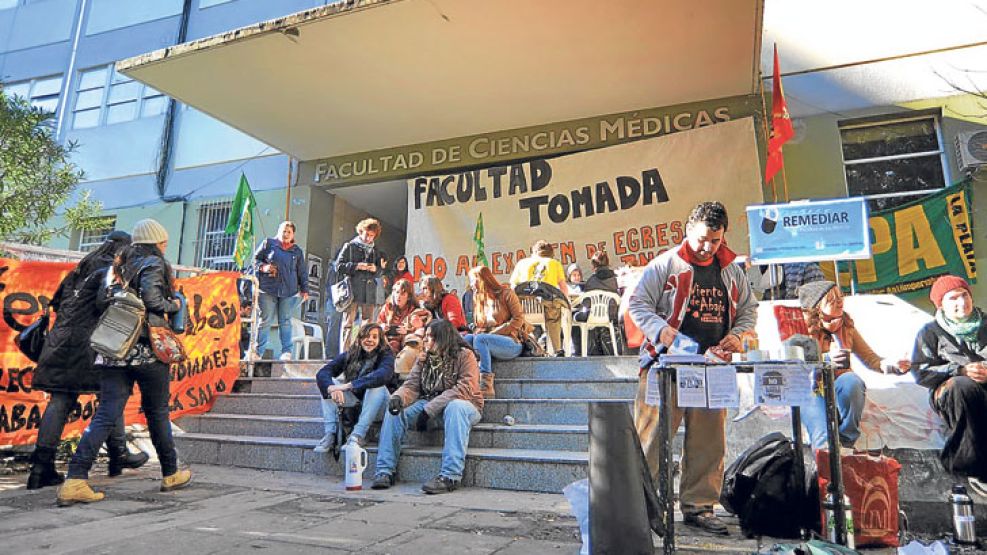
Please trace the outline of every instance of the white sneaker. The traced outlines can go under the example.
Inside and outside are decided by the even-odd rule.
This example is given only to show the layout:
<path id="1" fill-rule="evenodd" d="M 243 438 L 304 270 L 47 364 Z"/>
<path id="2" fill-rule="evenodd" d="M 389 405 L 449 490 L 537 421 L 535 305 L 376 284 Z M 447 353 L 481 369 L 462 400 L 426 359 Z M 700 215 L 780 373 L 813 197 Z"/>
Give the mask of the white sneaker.
<path id="1" fill-rule="evenodd" d="M 319 453 L 323 453 L 328 452 L 331 448 L 335 446 L 336 438 L 336 431 L 328 433 L 327 432 L 324 436 L 314 448 L 313 451 Z"/>
<path id="2" fill-rule="evenodd" d="M 279 358 L 280 361 L 291 361 L 292 357 L 291 353 L 282 353 Z"/>

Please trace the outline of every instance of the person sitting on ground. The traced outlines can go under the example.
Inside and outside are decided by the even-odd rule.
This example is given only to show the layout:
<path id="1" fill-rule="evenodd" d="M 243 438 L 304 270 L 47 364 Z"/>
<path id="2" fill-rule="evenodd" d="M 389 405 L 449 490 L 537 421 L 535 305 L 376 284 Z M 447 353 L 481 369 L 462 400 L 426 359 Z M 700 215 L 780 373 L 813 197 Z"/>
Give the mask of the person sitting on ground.
<path id="1" fill-rule="evenodd" d="M 387 341 L 394 353 L 399 353 L 403 346 L 403 341 L 408 332 L 407 319 L 416 308 L 414 300 L 414 286 L 408 280 L 400 279 L 395 284 L 389 299 L 383 306 L 378 315 L 378 322 L 384 330 Z"/>
<path id="2" fill-rule="evenodd" d="M 382 275 L 381 254 L 375 247 L 375 241 L 381 233 L 382 227 L 378 219 L 368 218 L 359 222 L 356 227 L 357 235 L 342 246 L 338 254 L 335 263 L 337 280 L 342 280 L 349 276 L 353 301 L 343 312 L 341 325 L 343 341 L 342 350 L 348 349 L 352 341 L 352 329 L 359 315 L 362 322 L 372 322 L 377 304 L 377 278 Z"/>
<path id="3" fill-rule="evenodd" d="M 571 263 L 566 270 L 567 282 L 570 295 L 575 295 L 583 292 L 583 277 L 581 269 L 576 263 Z"/>
<path id="4" fill-rule="evenodd" d="M 263 356 L 269 344 L 270 332 L 274 322 L 278 322 L 281 347 L 280 360 L 290 360 L 293 343 L 291 317 L 300 303 L 308 298 L 307 279 L 305 255 L 295 241 L 295 224 L 289 221 L 284 221 L 279 225 L 276 237 L 266 239 L 254 253 L 260 290 L 259 303 L 261 320 L 258 335 L 258 352 L 249 356 L 256 359 Z"/>
<path id="5" fill-rule="evenodd" d="M 322 399 L 321 404 L 324 422 L 324 436 L 314 448 L 315 452 L 328 452 L 337 446 L 338 426 L 342 425 L 338 418 L 340 407 L 351 407 L 358 411 L 359 417 L 349 437 L 350 441 L 362 446 L 366 444 L 367 433 L 372 423 L 381 418 L 394 383 L 394 355 L 384 338 L 383 330 L 379 324 L 371 323 L 361 327 L 358 333 L 357 340 L 346 352 L 338 355 L 316 373 L 316 380 Z"/>
<path id="6" fill-rule="evenodd" d="M 462 333 L 468 331 L 468 326 L 461 303 L 457 296 L 446 291 L 444 286 L 439 278 L 433 275 L 424 275 L 420 281 L 421 294 L 419 300 L 421 307 L 429 310 L 434 318 L 447 320 L 451 322 L 456 330 Z"/>
<path id="7" fill-rule="evenodd" d="M 395 371 L 400 378 L 406 378 L 409 374 L 422 350 L 422 345 L 426 327 L 432 320 L 432 315 L 427 309 L 417 308 L 408 317 L 404 325 L 407 331 L 403 339 L 402 348 L 396 356 Z"/>
<path id="8" fill-rule="evenodd" d="M 550 242 L 540 240 L 535 242 L 531 249 L 531 256 L 518 261 L 511 275 L 510 284 L 519 296 L 534 296 L 541 299 L 544 313 L 546 331 L 551 342 L 551 347 L 556 356 L 564 356 L 565 351 L 562 341 L 562 310 L 570 310 L 568 299 L 569 290 L 561 263 L 553 258 L 554 248 Z"/>
<path id="9" fill-rule="evenodd" d="M 987 321 L 982 310 L 974 305 L 971 287 L 962 277 L 947 275 L 936 279 L 929 295 L 936 308 L 935 319 L 924 326 L 916 336 L 912 358 L 912 373 L 917 383 L 929 389 L 931 407 L 943 420 L 947 429 L 946 441 L 940 453 L 940 460 L 945 470 L 956 479 L 967 477 L 973 490 L 987 497 L 987 456 L 987 333 Z"/>
<path id="10" fill-rule="evenodd" d="M 447 320 L 435 320 L 426 327 L 424 350 L 406 382 L 390 398 L 381 433 L 377 456 L 373 489 L 386 489 L 394 485 L 402 440 L 409 426 L 421 432 L 427 430 L 431 420 L 443 419 L 444 439 L 440 474 L 424 484 L 421 489 L 427 494 L 439 494 L 453 491 L 459 487 L 465 464 L 465 458 L 471 428 L 480 421 L 484 402 L 479 385 L 479 369 L 475 353 Z"/>
<path id="11" fill-rule="evenodd" d="M 476 302 L 474 317 L 475 326 L 471 334 L 466 335 L 465 339 L 476 351 L 479 358 L 480 380 L 484 398 L 495 398 L 494 379 L 495 375 L 492 369 L 492 359 L 509 360 L 517 357 L 521 354 L 523 341 L 528 332 L 528 326 L 518 297 L 509 286 L 500 284 L 490 269 L 485 266 L 479 266 L 471 269 L 467 274 Z"/>
<path id="12" fill-rule="evenodd" d="M 902 374 L 910 369 L 910 361 L 882 360 L 865 341 L 850 316 L 843 310 L 843 295 L 836 283 L 829 281 L 815 281 L 799 287 L 799 299 L 804 319 L 810 336 L 817 341 L 820 353 L 830 352 L 833 365 L 836 402 L 839 410 L 839 440 L 842 447 L 852 448 L 860 434 L 859 425 L 865 404 L 866 387 L 861 377 L 851 370 L 849 356 L 851 352 L 859 357 L 868 369 L 881 373 Z M 821 395 L 814 395 L 810 403 L 801 407 L 802 421 L 808 431 L 812 447 L 817 450 L 826 447 L 828 438 L 825 411 L 825 401 Z"/>

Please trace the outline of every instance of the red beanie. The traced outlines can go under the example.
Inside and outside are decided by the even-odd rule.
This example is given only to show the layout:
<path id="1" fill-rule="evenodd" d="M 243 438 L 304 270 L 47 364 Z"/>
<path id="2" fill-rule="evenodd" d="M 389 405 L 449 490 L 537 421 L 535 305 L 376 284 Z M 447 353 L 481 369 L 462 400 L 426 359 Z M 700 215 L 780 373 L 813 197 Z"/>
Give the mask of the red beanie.
<path id="1" fill-rule="evenodd" d="M 932 285 L 930 293 L 930 299 L 938 310 L 941 306 L 942 298 L 949 292 L 955 289 L 964 288 L 972 297 L 972 291 L 968 282 L 964 279 L 960 277 L 952 275 L 945 275 L 938 278 Z"/>

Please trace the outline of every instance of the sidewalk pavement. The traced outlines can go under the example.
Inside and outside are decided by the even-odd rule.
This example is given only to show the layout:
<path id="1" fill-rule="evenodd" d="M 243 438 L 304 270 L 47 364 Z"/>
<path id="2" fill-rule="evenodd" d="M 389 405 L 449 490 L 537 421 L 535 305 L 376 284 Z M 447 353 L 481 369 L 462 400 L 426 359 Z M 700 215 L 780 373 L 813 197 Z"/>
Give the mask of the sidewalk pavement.
<path id="1" fill-rule="evenodd" d="M 418 483 L 401 483 L 390 490 L 346 492 L 340 478 L 285 472 L 202 465 L 193 466 L 193 483 L 186 489 L 170 493 L 159 493 L 160 469 L 152 464 L 118 478 L 108 479 L 104 463 L 98 465 L 91 474 L 91 486 L 106 493 L 105 501 L 59 509 L 55 504 L 56 488 L 26 491 L 26 472 L 0 477 L 0 553 L 86 554 L 151 553 L 155 555 L 237 554 L 264 549 L 273 554 L 357 553 L 380 554 L 574 555 L 580 551 L 579 528 L 563 495 L 466 488 L 436 497 L 423 494 Z M 735 518 L 729 518 L 730 537 L 708 536 L 682 525 L 677 526 L 678 551 L 693 553 L 750 553 L 758 551 L 758 542 L 741 537 Z M 775 543 L 765 538 L 763 550 Z M 656 553 L 662 552 L 656 539 Z"/>

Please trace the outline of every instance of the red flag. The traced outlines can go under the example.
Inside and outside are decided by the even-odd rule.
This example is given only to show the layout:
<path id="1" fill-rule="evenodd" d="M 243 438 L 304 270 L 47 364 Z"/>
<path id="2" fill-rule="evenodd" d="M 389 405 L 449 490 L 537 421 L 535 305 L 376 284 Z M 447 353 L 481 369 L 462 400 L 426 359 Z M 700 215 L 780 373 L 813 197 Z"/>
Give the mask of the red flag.
<path id="1" fill-rule="evenodd" d="M 772 119 L 772 129 L 768 144 L 765 174 L 765 181 L 770 181 L 782 167 L 784 163 L 782 151 L 782 146 L 794 136 L 794 129 L 787 108 L 782 87 L 777 46 L 775 44 L 774 49 Z"/>

